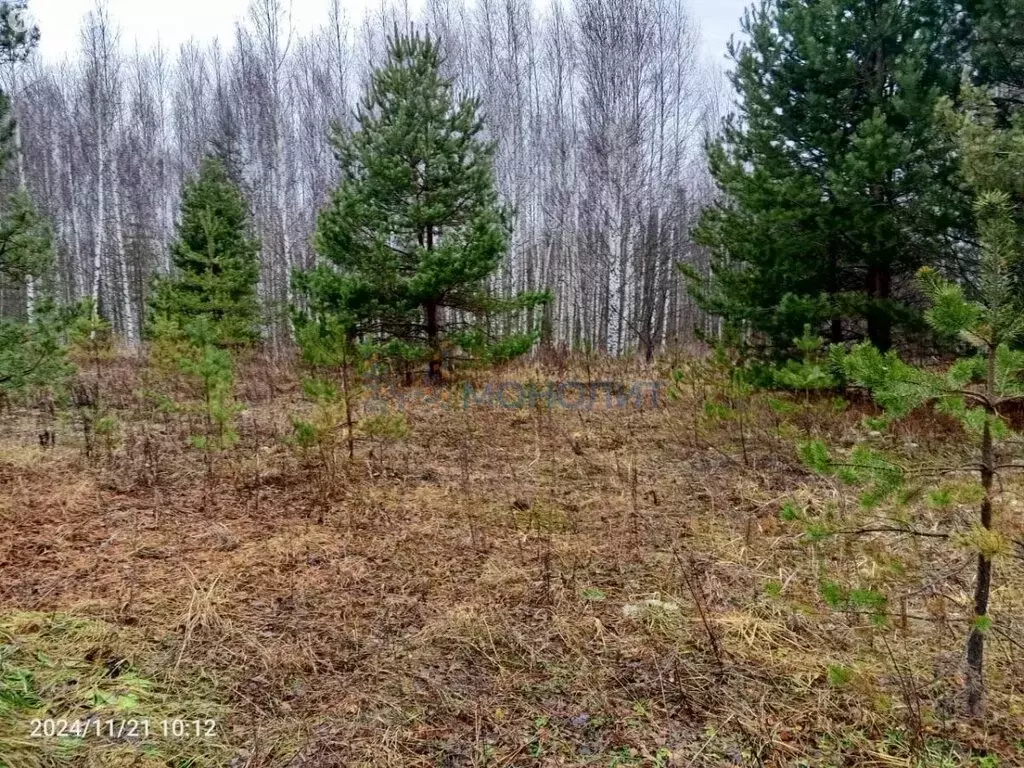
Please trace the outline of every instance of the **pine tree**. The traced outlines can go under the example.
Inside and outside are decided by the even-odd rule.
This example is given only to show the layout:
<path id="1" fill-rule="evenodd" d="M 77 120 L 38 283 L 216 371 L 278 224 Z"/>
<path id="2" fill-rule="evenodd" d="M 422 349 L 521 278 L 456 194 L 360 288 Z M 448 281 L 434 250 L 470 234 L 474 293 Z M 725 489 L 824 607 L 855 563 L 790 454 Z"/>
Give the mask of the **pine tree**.
<path id="1" fill-rule="evenodd" d="M 1024 0 L 968 0 L 964 4 L 971 21 L 970 56 L 975 83 L 989 88 L 994 102 L 1003 121 L 1024 108 Z"/>
<path id="2" fill-rule="evenodd" d="M 702 218 L 697 238 L 713 251 L 712 281 L 693 285 L 699 301 L 734 329 L 758 332 L 778 350 L 789 351 L 789 340 L 800 336 L 806 324 L 834 342 L 865 334 L 882 350 L 891 346 L 893 325 L 912 323 L 915 316 L 907 302 L 914 292 L 910 278 L 922 266 L 940 264 L 954 255 L 953 237 L 969 224 L 969 203 L 959 189 L 951 143 L 937 125 L 933 110 L 941 97 L 958 92 L 963 32 L 951 0 L 775 0 L 747 13 L 742 24 L 750 42 L 730 46 L 736 67 L 731 80 L 742 99 L 738 113 L 726 118 L 722 138 L 709 147 L 710 167 L 724 198 Z"/>
<path id="3" fill-rule="evenodd" d="M 989 609 L 994 561 L 1011 553 L 1015 522 L 999 509 L 999 498 L 1006 476 L 1024 471 L 1019 455 L 1021 436 L 1007 417 L 1024 406 L 1024 353 L 1017 347 L 1024 339 L 1024 292 L 1021 281 L 1024 247 L 1021 204 L 1024 179 L 1018 160 L 1024 141 L 1024 125 L 1001 129 L 1002 105 L 984 92 L 969 90 L 966 109 L 957 113 L 949 102 L 939 112 L 958 142 L 966 181 L 977 195 L 974 207 L 980 243 L 978 278 L 974 284 L 963 284 L 943 278 L 934 269 L 922 268 L 918 281 L 931 306 L 924 315 L 936 334 L 958 340 L 967 352 L 944 371 L 907 365 L 893 350 L 884 355 L 868 343 L 855 346 L 848 356 L 835 355 L 852 383 L 868 389 L 890 419 L 898 419 L 925 405 L 960 422 L 968 455 L 961 467 L 949 467 L 949 456 L 930 457 L 911 469 L 862 445 L 846 461 L 833 461 L 823 443 L 808 444 L 803 451 L 805 461 L 814 468 L 868 488 L 862 498 L 863 506 L 893 505 L 891 520 L 905 520 L 909 506 L 921 497 L 919 484 L 930 480 L 938 484 L 928 499 L 949 505 L 948 492 L 938 481 L 956 474 L 973 475 L 980 497 L 976 519 L 958 529 L 942 533 L 975 553 L 976 561 L 972 622 L 966 645 L 966 702 L 970 714 L 979 714 L 982 705 L 985 637 L 992 624 Z M 890 530 L 904 534 L 911 528 L 902 526 Z"/>
<path id="4" fill-rule="evenodd" d="M 44 276 L 51 265 L 50 233 L 45 221 L 39 216 L 27 192 L 19 186 L 6 200 L 0 223 L 0 277 L 7 286 L 20 287 L 27 280 Z M 27 22 L 25 0 L 0 0 L 0 63 L 9 67 L 24 61 L 39 42 L 39 30 Z M 9 94 L 0 90 L 0 169 L 7 170 L 14 152 L 15 123 Z"/>
<path id="5" fill-rule="evenodd" d="M 7 286 L 20 286 L 30 279 L 37 280 L 48 276 L 52 267 L 52 235 L 48 222 L 39 214 L 26 190 L 19 188 L 8 198 L 0 219 L 0 275 Z"/>
<path id="6" fill-rule="evenodd" d="M 240 190 L 231 180 L 223 162 L 211 156 L 204 159 L 197 177 L 188 182 L 183 190 L 181 222 L 178 227 L 178 236 L 172 247 L 173 274 L 156 280 L 150 300 L 149 330 L 151 334 L 159 320 L 174 322 L 183 328 L 189 323 L 201 318 L 207 320 L 216 333 L 222 346 L 235 346 L 255 342 L 259 337 L 259 310 L 256 288 L 259 272 L 259 242 L 251 235 L 248 206 Z"/>
<path id="7" fill-rule="evenodd" d="M 0 391 L 17 391 L 29 386 L 51 384 L 68 373 L 62 338 L 64 332 L 73 320 L 72 313 L 60 309 L 44 294 L 36 304 L 34 313 L 25 321 L 20 318 L 0 319 Z M 40 216 L 27 192 L 19 187 L 7 197 L 0 209 L 0 282 L 4 287 L 22 290 L 30 280 L 36 281 L 49 275 L 52 265 L 51 232 L 47 222 Z M 38 42 L 39 29 L 27 23 L 24 0 L 0 1 L 0 61 L 8 66 L 24 61 Z M 0 91 L 0 169 L 6 170 L 13 154 L 14 125 L 11 102 L 7 93 Z"/>
<path id="8" fill-rule="evenodd" d="M 46 387 L 60 383 L 71 371 L 66 361 L 64 341 L 65 332 L 74 319 L 73 313 L 59 307 L 49 299 L 39 300 L 32 321 L 24 322 L 7 319 L 0 320 L 0 392 L 9 393 L 36 386 Z"/>
<path id="9" fill-rule="evenodd" d="M 1024 300 L 1014 284 L 1015 267 L 1022 261 L 1021 237 L 1009 197 L 1001 191 L 981 193 L 975 206 L 982 243 L 981 276 L 977 290 L 970 291 L 926 268 L 921 273 L 923 289 L 932 304 L 925 317 L 938 334 L 959 337 L 972 350 L 943 372 L 914 367 L 904 362 L 892 351 L 884 355 L 867 343 L 855 347 L 843 363 L 850 381 L 869 390 L 890 418 L 901 418 L 925 404 L 960 422 L 973 455 L 960 471 L 976 475 L 982 495 L 976 522 L 950 535 L 977 555 L 971 630 L 966 645 L 966 696 L 969 713 L 979 713 L 984 692 L 983 669 L 985 635 L 991 625 L 989 606 L 994 560 L 1011 550 L 1009 521 L 996 513 L 996 502 L 1004 476 L 1024 469 L 1014 455 L 1021 438 L 1005 417 L 1024 404 L 1024 354 L 1012 347 L 1024 338 Z M 848 462 L 832 462 L 822 444 L 805 451 L 805 460 L 819 471 L 835 471 L 849 482 L 867 482 L 871 486 L 861 501 L 873 507 L 892 498 L 899 508 L 920 495 L 897 493 L 916 480 L 948 478 L 951 468 L 934 469 L 935 460 L 910 469 L 861 447 Z M 906 516 L 901 510 L 893 518 Z"/>
<path id="10" fill-rule="evenodd" d="M 24 62 L 38 43 L 40 34 L 39 29 L 28 21 L 27 10 L 27 0 L 0 0 L 0 62 L 11 64 Z"/>
<path id="11" fill-rule="evenodd" d="M 358 129 L 349 136 L 339 130 L 334 137 L 341 166 L 341 182 L 318 224 L 316 247 L 324 262 L 311 271 L 296 274 L 296 289 L 307 298 L 309 317 L 344 316 L 351 335 L 383 343 L 392 355 L 429 360 L 429 379 L 439 381 L 445 349 L 484 359 L 515 356 L 529 349 L 535 337 L 526 333 L 499 340 L 492 331 L 494 316 L 527 309 L 547 301 L 545 293 L 498 297 L 489 292 L 486 284 L 506 253 L 508 238 L 506 219 L 498 200 L 493 171 L 494 144 L 484 140 L 478 99 L 454 97 L 452 83 L 441 75 L 442 59 L 437 43 L 428 36 L 398 34 L 389 40 L 387 63 L 373 73 L 357 113 Z"/>

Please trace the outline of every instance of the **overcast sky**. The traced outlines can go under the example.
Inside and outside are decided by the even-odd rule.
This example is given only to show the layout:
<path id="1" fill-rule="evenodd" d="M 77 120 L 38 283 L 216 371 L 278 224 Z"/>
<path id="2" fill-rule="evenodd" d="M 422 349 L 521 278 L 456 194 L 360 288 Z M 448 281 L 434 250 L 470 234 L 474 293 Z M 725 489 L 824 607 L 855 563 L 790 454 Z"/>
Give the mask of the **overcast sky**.
<path id="1" fill-rule="evenodd" d="M 250 0 L 106 0 L 111 15 L 120 27 L 123 46 L 132 49 L 136 41 L 145 50 L 160 40 L 171 51 L 192 36 L 204 42 L 216 37 L 229 40 L 236 22 L 244 17 Z M 28 5 L 42 32 L 41 51 L 47 59 L 59 59 L 76 53 L 79 47 L 79 31 L 83 16 L 96 5 L 96 0 L 29 0 Z M 688 6 L 701 27 L 706 52 L 715 62 L 722 63 L 727 39 L 736 30 L 743 9 L 751 0 L 688 0 Z M 327 0 L 293 0 L 293 24 L 298 31 L 312 29 L 327 18 Z M 345 5 L 350 18 L 360 19 L 369 0 L 346 0 Z"/>

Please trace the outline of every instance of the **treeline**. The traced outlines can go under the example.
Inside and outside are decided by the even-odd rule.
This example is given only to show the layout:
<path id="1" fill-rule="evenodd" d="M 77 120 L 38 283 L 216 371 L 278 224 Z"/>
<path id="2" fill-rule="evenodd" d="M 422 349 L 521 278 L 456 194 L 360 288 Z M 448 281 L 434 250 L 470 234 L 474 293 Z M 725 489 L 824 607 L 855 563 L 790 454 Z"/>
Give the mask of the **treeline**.
<path id="1" fill-rule="evenodd" d="M 207 152 L 219 154 L 246 195 L 260 244 L 259 292 L 265 336 L 281 344 L 290 336 L 291 273 L 316 263 L 311 234 L 339 174 L 331 140 L 332 126 L 354 130 L 355 105 L 373 67 L 383 60 L 387 35 L 415 23 L 441 42 L 445 71 L 460 91 L 479 95 L 487 133 L 497 144 L 495 167 L 501 199 L 513 211 L 509 253 L 491 282 L 498 293 L 550 290 L 554 298 L 541 317 L 528 318 L 551 342 L 617 352 L 640 349 L 648 353 L 689 338 L 702 320 L 675 265 L 680 259 L 702 269 L 702 254 L 689 233 L 712 192 L 701 144 L 716 122 L 716 79 L 700 59 L 697 33 L 680 0 L 577 0 L 535 6 L 529 0 L 429 1 L 421 18 L 411 19 L 398 6 L 384 7 L 361 19 L 346 18 L 341 0 L 327 0 L 324 26 L 308 36 L 291 29 L 286 0 L 255 0 L 233 39 L 204 46 L 188 42 L 176 52 L 125 50 L 115 22 L 100 6 L 83 21 L 81 52 L 57 64 L 34 57 L 9 69 L 9 87 L 19 128 L 18 165 L 35 204 L 54 226 L 55 292 L 66 304 L 90 296 L 124 341 L 139 341 L 153 276 L 167 273 L 182 189 Z M 33 284 L 4 292 L 4 315 L 32 312 Z"/>

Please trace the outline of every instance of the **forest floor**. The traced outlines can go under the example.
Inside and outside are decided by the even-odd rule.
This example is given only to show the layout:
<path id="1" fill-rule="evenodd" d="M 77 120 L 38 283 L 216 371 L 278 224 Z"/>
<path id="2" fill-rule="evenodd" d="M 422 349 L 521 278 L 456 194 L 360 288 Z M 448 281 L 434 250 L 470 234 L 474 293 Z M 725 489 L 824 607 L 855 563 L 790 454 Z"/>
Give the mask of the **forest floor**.
<path id="1" fill-rule="evenodd" d="M 853 544 L 809 543 L 801 528 L 779 519 L 786 502 L 844 512 L 843 491 L 800 465 L 793 446 L 800 435 L 817 435 L 838 446 L 856 441 L 867 405 L 842 410 L 824 398 L 784 415 L 762 404 L 715 424 L 696 393 L 666 398 L 665 369 L 512 370 L 490 381 L 623 382 L 632 395 L 579 399 L 571 386 L 551 403 L 477 383 L 467 403 L 462 383 L 443 390 L 395 390 L 365 403 L 405 411 L 407 435 L 359 439 L 352 462 L 341 440 L 335 464 L 290 442 L 292 415 L 306 410 L 293 370 L 268 364 L 251 367 L 241 380 L 240 443 L 210 464 L 186 440 L 188 426 L 174 416 L 142 414 L 136 406 L 137 372 L 124 362 L 108 378 L 119 434 L 87 460 L 74 416 L 57 424 L 55 447 L 40 448 L 34 415 L 7 412 L 0 457 L 0 765 L 351 766 L 1024 766 L 1024 568 L 1010 557 L 998 563 L 987 653 L 987 712 L 973 721 L 961 715 L 962 659 L 973 578 L 972 555 L 939 538 L 862 536 Z M 818 589 L 825 578 L 879 582 L 903 596 L 881 620 L 826 605 Z M 919 417 L 885 437 L 893 449 L 957 454 L 963 443 L 945 424 Z M 87 733 L 60 738 L 32 719 L 84 722 Z M 943 515 L 971 517 L 968 505 Z"/>

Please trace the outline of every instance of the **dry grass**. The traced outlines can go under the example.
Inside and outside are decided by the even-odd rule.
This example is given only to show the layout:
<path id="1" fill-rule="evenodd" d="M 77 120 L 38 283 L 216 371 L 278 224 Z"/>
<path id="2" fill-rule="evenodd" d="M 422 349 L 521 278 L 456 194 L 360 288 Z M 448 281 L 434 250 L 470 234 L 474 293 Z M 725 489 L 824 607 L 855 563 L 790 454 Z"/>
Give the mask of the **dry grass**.
<path id="1" fill-rule="evenodd" d="M 735 423 L 713 426 L 693 417 L 702 405 L 689 399 L 617 409 L 459 407 L 461 395 L 404 399 L 410 435 L 387 443 L 365 440 L 329 484 L 311 480 L 322 470 L 287 443 L 291 414 L 302 408 L 291 370 L 257 365 L 239 381 L 249 409 L 240 419 L 241 445 L 218 462 L 211 482 L 201 455 L 187 448 L 182 424 L 138 406 L 133 366 L 119 363 L 112 399 L 121 409 L 122 443 L 112 457 L 85 463 L 71 423 L 60 426 L 56 449 L 35 450 L 31 418 L 14 414 L 0 449 L 0 512 L 8 534 L 0 542 L 0 604 L 5 616 L 54 611 L 126 633 L 138 668 L 168 692 L 159 712 L 192 720 L 196 701 L 216 698 L 223 708 L 219 743 L 191 748 L 196 765 L 267 766 L 921 766 L 1016 765 L 1024 763 L 1024 661 L 1018 631 L 1024 614 L 1024 585 L 1019 560 L 1000 560 L 993 602 L 997 628 L 988 650 L 989 715 L 977 723 L 960 718 L 956 703 L 970 573 L 967 554 L 938 541 L 904 540 L 809 546 L 777 514 L 787 499 L 815 509 L 847 510 L 841 490 L 806 473 L 794 460 L 793 441 L 802 434 L 822 434 L 838 444 L 853 440 L 860 412 L 837 413 L 825 402 L 780 422 L 765 408 L 750 412 L 744 465 Z M 887 626 L 827 609 L 817 592 L 819 578 L 869 579 L 896 556 L 911 567 L 886 583 L 911 597 Z M 656 371 L 595 361 L 575 369 L 564 360 L 560 369 L 518 368 L 491 375 L 517 381 L 632 381 L 657 376 Z M 923 417 L 902 427 L 892 439 L 956 454 L 956 440 L 945 425 Z M 50 716 L 64 716 L 65 699 L 52 698 Z M 60 764 L 40 751 L 36 765 Z"/>

